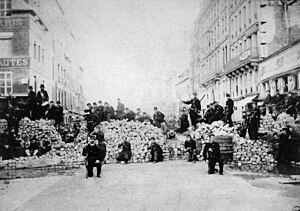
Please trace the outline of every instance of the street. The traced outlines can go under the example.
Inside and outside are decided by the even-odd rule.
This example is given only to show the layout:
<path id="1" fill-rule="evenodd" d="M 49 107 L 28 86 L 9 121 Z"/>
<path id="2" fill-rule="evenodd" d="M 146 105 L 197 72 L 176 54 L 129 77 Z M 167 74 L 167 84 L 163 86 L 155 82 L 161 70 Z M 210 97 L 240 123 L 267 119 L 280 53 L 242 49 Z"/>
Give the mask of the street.
<path id="1" fill-rule="evenodd" d="M 279 184 L 279 181 L 287 181 L 287 178 L 277 177 L 260 177 L 249 179 L 237 176 L 233 173 L 226 170 L 223 176 L 218 174 L 208 175 L 205 162 L 192 163 L 188 163 L 184 161 L 169 161 L 155 164 L 150 163 L 138 164 L 120 165 L 112 164 L 103 166 L 102 178 L 93 177 L 85 180 L 85 168 L 80 169 L 74 176 L 61 176 L 10 180 L 8 185 L 1 181 L 0 190 L 0 198 L 1 210 L 18 210 L 22 211 L 47 210 L 166 210 L 290 210 L 295 206 L 300 204 L 300 190 L 299 185 L 287 185 Z"/>

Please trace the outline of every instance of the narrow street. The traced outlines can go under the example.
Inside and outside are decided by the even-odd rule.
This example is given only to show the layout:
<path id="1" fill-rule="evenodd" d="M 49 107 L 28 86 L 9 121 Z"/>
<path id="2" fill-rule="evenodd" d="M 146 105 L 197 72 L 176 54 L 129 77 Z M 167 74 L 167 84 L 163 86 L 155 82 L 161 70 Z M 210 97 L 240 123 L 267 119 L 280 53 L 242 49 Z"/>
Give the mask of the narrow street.
<path id="1" fill-rule="evenodd" d="M 212 175 L 207 175 L 205 162 L 187 163 L 184 161 L 170 161 L 156 164 L 149 163 L 141 164 L 119 165 L 112 164 L 103 166 L 102 178 L 93 178 L 85 179 L 85 169 L 81 169 L 73 176 L 63 176 L 10 180 L 8 185 L 1 181 L 0 186 L 0 198 L 1 210 L 18 210 L 22 211 L 47 210 L 149 210 L 269 210 L 290 210 L 295 206 L 300 204 L 300 190 L 299 185 L 287 185 L 279 184 L 280 181 L 287 181 L 287 178 L 277 177 L 265 177 L 261 178 L 253 176 L 249 179 L 245 177 L 234 176 L 231 172 L 226 171 L 222 177 L 218 174 Z"/>

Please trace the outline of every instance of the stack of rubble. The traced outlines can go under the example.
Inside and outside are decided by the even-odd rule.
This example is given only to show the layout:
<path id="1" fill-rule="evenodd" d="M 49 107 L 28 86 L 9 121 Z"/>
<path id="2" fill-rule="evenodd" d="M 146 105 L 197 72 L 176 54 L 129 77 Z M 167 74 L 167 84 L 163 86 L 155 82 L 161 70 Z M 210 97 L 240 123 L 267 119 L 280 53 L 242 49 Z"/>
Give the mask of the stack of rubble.
<path id="1" fill-rule="evenodd" d="M 233 157 L 234 161 L 243 163 L 256 164 L 254 165 L 261 164 L 265 164 L 269 165 L 274 163 L 276 161 L 275 160 L 272 154 L 271 155 L 272 150 L 271 146 L 265 141 L 261 140 L 257 140 L 257 141 L 245 139 L 235 135 L 234 140 L 234 150 Z"/>

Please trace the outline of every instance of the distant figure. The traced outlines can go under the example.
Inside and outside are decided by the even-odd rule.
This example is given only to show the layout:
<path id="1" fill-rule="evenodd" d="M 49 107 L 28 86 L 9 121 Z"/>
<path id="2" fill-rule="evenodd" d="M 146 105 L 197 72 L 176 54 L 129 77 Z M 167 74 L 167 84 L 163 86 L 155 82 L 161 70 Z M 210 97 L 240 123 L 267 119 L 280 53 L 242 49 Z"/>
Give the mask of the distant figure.
<path id="1" fill-rule="evenodd" d="M 57 113 L 57 107 L 55 106 L 53 101 L 50 101 L 49 107 L 47 111 L 46 112 L 46 118 L 50 120 L 55 120 Z"/>
<path id="2" fill-rule="evenodd" d="M 188 116 L 185 108 L 184 107 L 181 111 L 181 115 L 179 121 L 180 124 L 179 133 L 183 133 L 187 131 L 188 129 L 190 124 L 189 123 Z"/>
<path id="3" fill-rule="evenodd" d="M 136 114 L 131 110 L 130 111 L 127 107 L 125 110 L 125 113 L 123 117 L 129 121 L 134 121 L 135 119 Z"/>
<path id="4" fill-rule="evenodd" d="M 54 126 L 58 126 L 59 127 L 63 124 L 64 118 L 64 110 L 62 106 L 61 105 L 60 101 L 57 101 L 56 109 L 57 109 L 56 113 L 55 124 Z"/>
<path id="5" fill-rule="evenodd" d="M 234 126 L 233 125 L 232 119 L 232 115 L 234 111 L 234 103 L 230 96 L 230 94 L 226 94 L 226 98 L 227 98 L 225 110 L 226 119 L 226 123 L 229 124 L 230 127 Z"/>
<path id="6" fill-rule="evenodd" d="M 197 93 L 193 93 L 194 98 L 188 101 L 181 101 L 185 104 L 191 104 L 190 110 L 189 114 L 190 112 L 190 117 L 192 124 L 194 127 L 195 128 L 196 128 L 199 116 L 199 114 L 198 114 L 201 110 L 201 103 L 199 99 L 197 97 Z"/>
<path id="7" fill-rule="evenodd" d="M 248 127 L 248 131 L 250 139 L 251 140 L 257 140 L 258 138 L 258 133 L 260 121 L 260 117 L 261 113 L 259 108 L 258 108 L 256 104 L 253 104 L 253 108 L 251 113 L 250 115 Z"/>
<path id="8" fill-rule="evenodd" d="M 205 144 L 205 146 L 203 152 L 203 156 L 205 161 L 208 160 L 208 174 L 214 174 L 215 170 L 215 165 L 218 161 L 219 165 L 219 174 L 222 175 L 223 175 L 223 168 L 224 162 L 222 158 L 221 159 L 220 147 L 218 143 L 214 141 L 213 141 L 212 137 L 214 136 L 213 134 L 209 134 L 209 142 Z"/>
<path id="9" fill-rule="evenodd" d="M 291 92 L 289 92 L 288 95 L 288 101 L 286 111 L 287 115 L 288 114 L 294 118 L 296 121 L 297 115 L 297 111 L 296 109 L 297 101 L 296 97 L 293 96 Z"/>
<path id="10" fill-rule="evenodd" d="M 33 91 L 33 87 L 31 86 L 29 86 L 29 90 L 27 102 L 27 115 L 31 120 L 35 120 L 36 118 L 37 99 L 36 93 Z"/>
<path id="11" fill-rule="evenodd" d="M 219 121 L 223 119 L 224 115 L 224 110 L 222 106 L 217 103 L 219 102 L 215 101 L 213 104 L 214 116 L 214 121 Z"/>
<path id="12" fill-rule="evenodd" d="M 101 100 L 99 100 L 98 103 L 98 107 L 96 112 L 100 120 L 100 122 L 103 122 L 104 120 L 104 108 L 103 104 Z"/>
<path id="13" fill-rule="evenodd" d="M 117 158 L 116 158 L 118 162 L 125 162 L 125 164 L 127 164 L 129 160 L 130 160 L 132 155 L 131 146 L 130 142 L 127 141 L 125 136 L 124 138 L 123 136 L 123 142 L 117 146 L 122 150 L 119 154 Z"/>
<path id="14" fill-rule="evenodd" d="M 158 127 L 162 129 L 164 134 L 166 135 L 167 134 L 167 130 L 168 130 L 166 125 L 164 117 L 166 116 L 161 112 L 157 110 L 159 109 L 156 107 L 154 107 L 153 123 L 156 127 Z"/>
<path id="15" fill-rule="evenodd" d="M 159 144 L 156 141 L 155 143 L 155 138 L 153 137 L 152 136 L 150 140 L 151 142 L 151 143 L 149 147 L 148 146 L 148 150 L 150 150 L 150 156 L 151 154 L 150 162 L 156 163 L 157 162 L 163 161 L 163 151 Z"/>
<path id="16" fill-rule="evenodd" d="M 116 112 L 116 118 L 120 120 L 122 120 L 124 115 L 125 107 L 123 103 L 122 104 L 120 98 L 117 99 L 118 101 Z"/>
<path id="17" fill-rule="evenodd" d="M 39 120 L 41 118 L 45 118 L 47 108 L 49 104 L 49 97 L 47 91 L 46 92 L 44 84 L 41 84 L 40 87 L 40 91 L 38 91 L 37 96 L 37 104 L 39 109 L 38 110 L 38 116 Z"/>
<path id="18" fill-rule="evenodd" d="M 106 121 L 110 122 L 111 119 L 115 119 L 114 112 L 114 110 L 112 106 L 110 106 L 106 101 L 104 104 L 104 121 Z"/>

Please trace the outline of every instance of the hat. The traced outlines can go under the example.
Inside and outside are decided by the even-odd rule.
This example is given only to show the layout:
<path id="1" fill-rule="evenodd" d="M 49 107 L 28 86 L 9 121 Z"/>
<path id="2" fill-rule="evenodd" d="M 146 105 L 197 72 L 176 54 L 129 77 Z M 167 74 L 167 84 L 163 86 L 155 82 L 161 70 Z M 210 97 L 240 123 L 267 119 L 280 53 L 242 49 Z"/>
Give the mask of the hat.
<path id="1" fill-rule="evenodd" d="M 45 87 L 43 83 L 42 85 L 41 83 L 40 88 L 44 88 Z"/>
<path id="2" fill-rule="evenodd" d="M 29 89 L 33 89 L 33 87 L 31 86 L 29 86 Z"/>

